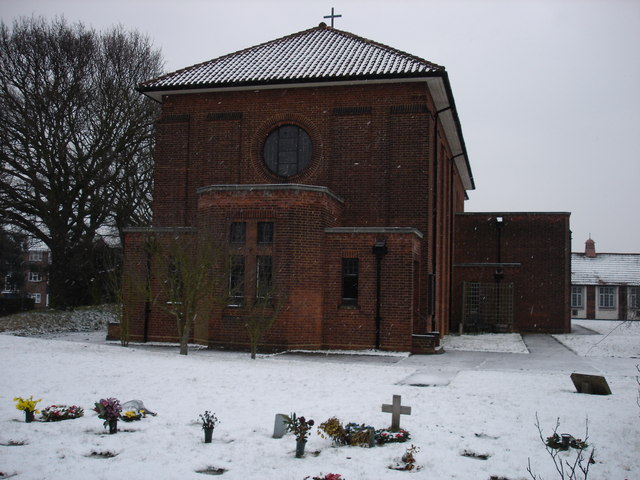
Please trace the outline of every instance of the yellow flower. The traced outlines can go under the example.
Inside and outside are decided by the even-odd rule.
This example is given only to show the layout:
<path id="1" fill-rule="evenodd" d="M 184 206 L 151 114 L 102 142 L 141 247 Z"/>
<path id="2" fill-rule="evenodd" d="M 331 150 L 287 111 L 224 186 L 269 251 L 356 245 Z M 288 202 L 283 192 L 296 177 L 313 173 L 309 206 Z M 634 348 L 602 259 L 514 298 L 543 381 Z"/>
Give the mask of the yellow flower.
<path id="1" fill-rule="evenodd" d="M 39 410 L 36 410 L 36 404 L 43 399 L 34 400 L 32 395 L 27 399 L 20 397 L 16 397 L 12 400 L 16 402 L 16 409 L 24 411 L 32 411 L 36 413 L 40 413 Z"/>

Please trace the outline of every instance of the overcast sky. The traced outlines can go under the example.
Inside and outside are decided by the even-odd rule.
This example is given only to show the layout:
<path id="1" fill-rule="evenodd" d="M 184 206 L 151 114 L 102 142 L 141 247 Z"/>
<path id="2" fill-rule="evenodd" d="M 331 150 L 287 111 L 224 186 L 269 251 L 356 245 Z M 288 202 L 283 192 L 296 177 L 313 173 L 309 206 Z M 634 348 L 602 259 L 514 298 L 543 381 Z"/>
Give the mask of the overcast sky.
<path id="1" fill-rule="evenodd" d="M 335 27 L 407 52 L 447 67 L 476 184 L 466 205 L 466 211 L 570 211 L 574 251 L 584 251 L 584 241 L 591 235 L 599 252 L 640 252 L 640 0 L 396 0 L 392 1 L 320 0 L 0 0 L 0 19 L 9 24 L 18 16 L 35 14 L 50 17 L 58 15 L 101 29 L 117 24 L 146 33 L 163 52 L 168 72 L 316 26 L 335 6 Z"/>

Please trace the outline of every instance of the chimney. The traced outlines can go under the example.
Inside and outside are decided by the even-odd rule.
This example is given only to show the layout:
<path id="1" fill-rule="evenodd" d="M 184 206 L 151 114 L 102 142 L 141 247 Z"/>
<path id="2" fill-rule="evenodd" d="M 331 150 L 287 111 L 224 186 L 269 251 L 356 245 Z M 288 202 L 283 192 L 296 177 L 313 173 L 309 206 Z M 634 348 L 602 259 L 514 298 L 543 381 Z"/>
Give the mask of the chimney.
<path id="1" fill-rule="evenodd" d="M 585 243 L 585 256 L 589 258 L 594 258 L 597 256 L 595 248 L 595 243 L 590 237 Z"/>

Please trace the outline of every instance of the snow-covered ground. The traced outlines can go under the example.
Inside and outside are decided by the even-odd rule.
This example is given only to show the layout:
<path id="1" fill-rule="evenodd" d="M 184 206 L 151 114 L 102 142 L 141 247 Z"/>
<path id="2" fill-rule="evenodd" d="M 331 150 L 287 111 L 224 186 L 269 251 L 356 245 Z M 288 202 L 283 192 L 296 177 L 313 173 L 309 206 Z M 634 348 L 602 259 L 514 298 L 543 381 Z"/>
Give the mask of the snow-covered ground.
<path id="1" fill-rule="evenodd" d="M 45 337 L 0 336 L 0 478 L 33 479 L 205 479 L 200 470 L 224 469 L 222 479 L 297 479 L 338 472 L 345 480 L 410 478 L 484 480 L 491 478 L 517 480 L 531 478 L 526 470 L 529 459 L 533 470 L 546 479 L 559 478 L 534 426 L 536 414 L 547 437 L 559 418 L 559 432 L 584 438 L 587 418 L 589 441 L 596 451 L 589 479 L 639 480 L 640 476 L 640 411 L 635 367 L 640 341 L 640 322 L 605 335 L 619 323 L 579 321 L 599 335 L 558 335 L 557 338 L 605 373 L 613 394 L 608 396 L 577 394 L 565 371 L 554 372 L 526 366 L 527 353 L 477 353 L 479 349 L 491 352 L 527 352 L 520 335 L 453 336 L 445 340 L 446 354 L 434 356 L 261 356 L 253 362 L 245 353 L 194 350 L 186 357 L 178 355 L 175 347 L 123 346 L 103 342 L 104 332 L 87 332 Z M 296 413 L 321 422 L 332 416 L 381 428 L 389 425 L 390 415 L 380 410 L 396 394 L 402 396 L 402 404 L 412 406 L 411 416 L 403 416 L 400 424 L 411 432 L 411 442 L 372 448 L 336 447 L 312 432 L 304 459 L 294 458 L 294 437 L 272 438 L 275 413 Z M 159 415 L 131 423 L 120 422 L 120 433 L 108 436 L 92 408 L 94 402 L 106 396 L 123 400 L 140 399 Z M 42 398 L 39 408 L 54 404 L 80 405 L 86 410 L 83 418 L 53 423 L 24 423 L 24 414 L 14 408 L 13 396 Z M 204 444 L 197 416 L 209 409 L 222 421 L 215 430 L 213 444 Z M 418 473 L 390 470 L 410 444 L 417 445 Z M 436 378 L 443 369 L 453 371 L 447 381 L 423 388 L 405 380 L 433 372 Z M 490 367 L 481 361 L 483 356 L 494 356 Z M 508 364 L 510 359 L 518 359 L 518 369 Z M 503 368 L 494 360 L 504 357 Z"/>

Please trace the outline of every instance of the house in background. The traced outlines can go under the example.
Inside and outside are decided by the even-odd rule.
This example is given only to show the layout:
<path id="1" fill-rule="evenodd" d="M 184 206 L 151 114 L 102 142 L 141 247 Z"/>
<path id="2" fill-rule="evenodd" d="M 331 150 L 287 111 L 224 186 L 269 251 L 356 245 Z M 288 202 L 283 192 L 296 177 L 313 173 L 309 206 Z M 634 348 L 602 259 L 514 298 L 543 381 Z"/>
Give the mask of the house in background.
<path id="1" fill-rule="evenodd" d="M 571 294 L 571 313 L 573 318 L 592 319 L 640 320 L 640 253 L 596 253 L 595 243 L 590 237 L 585 243 L 585 253 L 572 253 Z"/>
<path id="2" fill-rule="evenodd" d="M 10 297 L 25 296 L 34 299 L 34 308 L 44 308 L 48 306 L 48 276 L 47 272 L 50 261 L 50 251 L 46 249 L 39 249 L 26 249 L 22 255 L 22 265 L 18 266 L 3 278 L 0 277 L 2 289 L 1 296 Z M 15 275 L 23 275 L 21 281 L 15 280 Z"/>
<path id="3" fill-rule="evenodd" d="M 34 299 L 34 308 L 43 308 L 48 307 L 49 302 L 48 289 L 48 268 L 50 261 L 50 251 L 43 249 L 31 249 L 24 255 L 27 260 L 25 272 L 25 280 L 23 284 L 23 290 L 28 296 Z"/>

